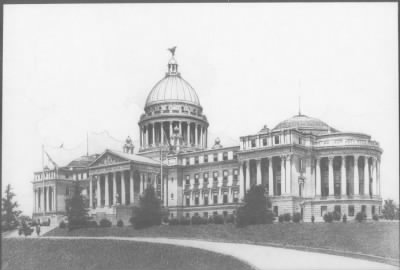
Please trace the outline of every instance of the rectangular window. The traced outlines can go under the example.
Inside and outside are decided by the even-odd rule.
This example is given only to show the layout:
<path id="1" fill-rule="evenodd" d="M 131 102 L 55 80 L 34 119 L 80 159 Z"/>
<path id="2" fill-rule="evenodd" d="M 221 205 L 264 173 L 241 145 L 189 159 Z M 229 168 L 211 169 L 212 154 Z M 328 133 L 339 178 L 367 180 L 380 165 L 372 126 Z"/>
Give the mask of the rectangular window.
<path id="1" fill-rule="evenodd" d="M 218 215 L 218 213 L 219 212 L 215 211 L 213 213 L 214 216 Z"/>
<path id="2" fill-rule="evenodd" d="M 366 205 L 362 205 L 361 207 L 361 211 L 364 213 L 366 213 Z"/>
<path id="3" fill-rule="evenodd" d="M 354 206 L 353 205 L 349 205 L 348 208 L 348 216 L 354 216 L 354 211 L 355 213 Z"/>
<path id="4" fill-rule="evenodd" d="M 203 175 L 203 179 L 204 183 L 208 183 L 208 172 L 205 172 Z"/>
<path id="5" fill-rule="evenodd" d="M 341 206 L 339 205 L 335 205 L 334 208 L 334 212 L 335 212 L 341 215 Z"/>
<path id="6" fill-rule="evenodd" d="M 226 161 L 228 160 L 228 154 L 229 153 L 225 152 L 223 154 L 223 160 Z"/>
<path id="7" fill-rule="evenodd" d="M 223 197 L 223 203 L 226 204 L 228 203 L 228 196 L 227 192 L 224 192 Z"/>
<path id="8" fill-rule="evenodd" d="M 219 194 L 215 193 L 213 195 L 213 204 L 218 204 L 218 195 Z"/>
<path id="9" fill-rule="evenodd" d="M 208 195 L 207 193 L 204 197 L 204 205 L 208 205 L 209 201 L 208 199 Z"/>
<path id="10" fill-rule="evenodd" d="M 208 161 L 208 155 L 204 155 L 204 159 L 203 157 L 204 161 L 204 163 L 207 163 Z"/>
<path id="11" fill-rule="evenodd" d="M 186 175 L 186 179 L 185 183 L 186 185 L 190 185 L 190 176 L 188 175 Z"/>
<path id="12" fill-rule="evenodd" d="M 199 184 L 199 174 L 195 174 L 195 183 L 196 185 Z"/>
<path id="13" fill-rule="evenodd" d="M 217 162 L 218 160 L 218 153 L 214 153 L 213 158 L 214 162 Z"/>
<path id="14" fill-rule="evenodd" d="M 190 218 L 190 214 L 188 213 L 185 214 L 186 218 Z"/>
<path id="15" fill-rule="evenodd" d="M 204 212 L 203 215 L 204 218 L 208 218 L 208 212 Z"/>
<path id="16" fill-rule="evenodd" d="M 228 181 L 228 172 L 229 171 L 225 170 L 223 172 L 223 181 Z"/>
<path id="17" fill-rule="evenodd" d="M 252 148 L 256 147 L 256 141 L 257 140 L 253 139 L 251 141 L 251 146 Z"/>
<path id="18" fill-rule="evenodd" d="M 218 182 L 218 171 L 214 171 L 213 175 L 213 179 L 214 183 L 217 182 Z"/>
<path id="19" fill-rule="evenodd" d="M 233 202 L 236 203 L 239 201 L 239 196 L 238 191 L 235 191 L 233 194 Z"/>
<path id="20" fill-rule="evenodd" d="M 327 212 L 327 206 L 321 206 L 321 216 L 323 217 Z"/>
<path id="21" fill-rule="evenodd" d="M 226 217 L 227 217 L 228 213 L 227 211 L 223 211 L 223 216 Z"/>
<path id="22" fill-rule="evenodd" d="M 197 193 L 195 196 L 195 205 L 199 205 L 199 198 Z"/>
<path id="23" fill-rule="evenodd" d="M 279 144 L 279 136 L 274 136 L 274 142 L 275 144 Z"/>
<path id="24" fill-rule="evenodd" d="M 234 181 L 238 181 L 238 171 L 239 170 L 235 169 L 233 171 L 233 179 Z"/>
<path id="25" fill-rule="evenodd" d="M 263 144 L 263 146 L 267 146 L 267 138 L 263 138 L 262 140 Z"/>
<path id="26" fill-rule="evenodd" d="M 186 206 L 190 206 L 190 196 L 187 195 L 186 198 Z"/>
<path id="27" fill-rule="evenodd" d="M 372 206 L 371 208 L 371 212 L 372 216 L 375 215 L 375 210 L 376 212 L 375 207 L 376 206 Z"/>

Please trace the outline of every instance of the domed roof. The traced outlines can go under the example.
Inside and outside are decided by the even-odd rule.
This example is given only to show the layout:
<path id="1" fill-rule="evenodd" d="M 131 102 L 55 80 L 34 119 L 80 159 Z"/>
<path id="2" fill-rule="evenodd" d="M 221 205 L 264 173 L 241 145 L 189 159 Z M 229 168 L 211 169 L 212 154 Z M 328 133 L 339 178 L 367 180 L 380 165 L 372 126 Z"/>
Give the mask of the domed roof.
<path id="1" fill-rule="evenodd" d="M 146 102 L 146 107 L 155 104 L 167 102 L 181 102 L 188 103 L 193 105 L 200 106 L 199 98 L 198 98 L 197 94 L 191 85 L 187 81 L 182 78 L 178 72 L 178 65 L 174 57 L 169 60 L 168 67 L 168 71 L 165 77 L 161 80 L 153 87 L 148 96 Z"/>
<path id="2" fill-rule="evenodd" d="M 288 129 L 294 128 L 303 131 L 307 131 L 309 132 L 317 135 L 330 132 L 337 132 L 337 130 L 331 127 L 324 122 L 318 119 L 310 117 L 307 116 L 302 114 L 299 114 L 294 116 L 279 123 L 273 130 Z"/>

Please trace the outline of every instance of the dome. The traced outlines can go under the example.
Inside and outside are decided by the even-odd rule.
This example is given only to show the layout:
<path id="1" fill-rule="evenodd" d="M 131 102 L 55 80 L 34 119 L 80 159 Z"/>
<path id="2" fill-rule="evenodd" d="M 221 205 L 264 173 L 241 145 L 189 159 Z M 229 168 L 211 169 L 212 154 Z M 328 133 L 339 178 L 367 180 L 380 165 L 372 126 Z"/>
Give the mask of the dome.
<path id="1" fill-rule="evenodd" d="M 168 75 L 158 82 L 153 88 L 149 94 L 146 101 L 146 107 L 154 104 L 173 101 L 176 102 L 180 102 L 189 103 L 195 105 L 200 106 L 199 99 L 195 91 L 191 85 L 181 77 L 177 75 Z"/>
<path id="2" fill-rule="evenodd" d="M 288 129 L 298 129 L 302 131 L 307 131 L 309 132 L 317 135 L 330 132 L 337 132 L 337 130 L 331 127 L 324 122 L 318 119 L 306 116 L 306 115 L 299 114 L 294 116 L 279 123 L 273 130 Z"/>
<path id="3" fill-rule="evenodd" d="M 147 98 L 146 103 L 146 107 L 155 104 L 167 102 L 179 102 L 188 103 L 193 105 L 200 106 L 199 99 L 194 89 L 188 82 L 183 79 L 178 71 L 178 65 L 173 55 L 168 64 L 168 71 L 165 77 L 156 84 L 150 92 Z"/>

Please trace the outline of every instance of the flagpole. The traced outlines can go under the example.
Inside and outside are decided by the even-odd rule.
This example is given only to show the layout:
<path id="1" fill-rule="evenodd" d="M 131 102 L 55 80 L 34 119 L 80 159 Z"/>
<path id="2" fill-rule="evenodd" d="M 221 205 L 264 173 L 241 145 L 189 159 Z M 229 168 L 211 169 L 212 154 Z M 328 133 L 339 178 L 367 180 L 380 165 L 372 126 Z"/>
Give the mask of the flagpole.
<path id="1" fill-rule="evenodd" d="M 45 187 L 44 182 L 45 175 L 44 168 L 44 144 L 42 144 L 42 167 L 43 171 L 42 180 L 42 189 L 43 195 L 42 193 L 43 199 L 43 206 L 42 204 L 43 210 L 43 217 L 46 214 L 45 209 L 45 202 L 44 198 L 45 194 L 44 187 Z"/>
<path id="2" fill-rule="evenodd" d="M 86 135 L 87 139 L 86 137 L 87 141 L 86 139 L 87 145 L 87 151 L 86 156 L 89 156 L 89 150 L 88 141 L 89 143 L 88 138 L 88 132 L 86 132 L 87 137 Z"/>

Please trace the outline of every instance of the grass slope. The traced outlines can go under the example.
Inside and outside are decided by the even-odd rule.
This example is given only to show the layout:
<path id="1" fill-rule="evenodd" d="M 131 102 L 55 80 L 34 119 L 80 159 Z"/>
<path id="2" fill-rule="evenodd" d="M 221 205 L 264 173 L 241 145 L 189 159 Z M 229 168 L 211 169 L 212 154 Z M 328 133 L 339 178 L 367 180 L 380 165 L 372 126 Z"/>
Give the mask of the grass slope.
<path id="1" fill-rule="evenodd" d="M 385 257 L 395 259 L 399 259 L 399 223 L 370 222 L 366 223 L 340 223 L 324 224 L 326 223 L 278 224 L 262 225 L 250 226 L 246 228 L 236 228 L 233 224 L 221 225 L 177 226 L 161 226 L 140 230 L 136 230 L 129 226 L 124 227 L 98 228 L 91 228 L 75 230 L 70 232 L 67 230 L 58 228 L 46 235 L 73 236 L 140 236 L 186 238 L 192 238 L 233 242 L 273 243 L 285 245 L 297 245 L 318 248 L 327 248 L 347 252 L 353 252 Z"/>
<path id="2" fill-rule="evenodd" d="M 176 270 L 199 270 L 207 269 L 211 270 L 218 269 L 240 269 L 249 270 L 253 268 L 231 257 L 196 249 L 146 243 L 127 242 L 112 240 L 68 240 L 26 239 L 3 239 L 2 248 L 2 270 L 15 269 L 68 270 L 72 269 L 93 270 L 117 270 L 134 269 L 147 270 L 151 269 Z"/>

